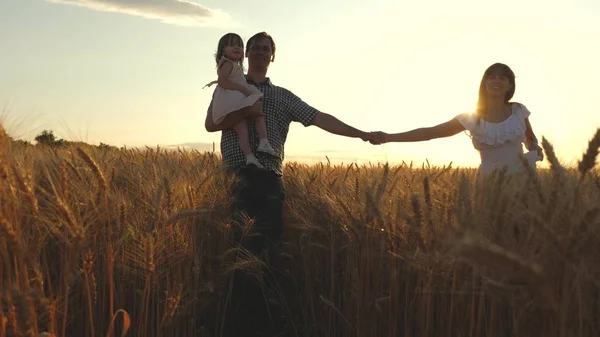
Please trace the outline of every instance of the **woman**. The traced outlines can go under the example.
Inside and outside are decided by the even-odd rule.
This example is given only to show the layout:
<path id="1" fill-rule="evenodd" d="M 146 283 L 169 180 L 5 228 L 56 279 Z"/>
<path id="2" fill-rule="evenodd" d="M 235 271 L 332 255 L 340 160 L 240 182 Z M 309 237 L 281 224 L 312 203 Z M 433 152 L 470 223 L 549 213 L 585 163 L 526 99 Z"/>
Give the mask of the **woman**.
<path id="1" fill-rule="evenodd" d="M 513 72 L 507 65 L 496 63 L 489 67 L 485 72 L 481 81 L 477 106 L 475 113 L 463 113 L 444 123 L 431 127 L 415 129 L 407 132 L 392 134 L 381 132 L 374 132 L 372 144 L 378 144 L 392 142 L 414 142 L 452 136 L 466 130 L 472 140 L 473 146 L 480 152 L 481 162 L 479 173 L 488 174 L 505 166 L 509 173 L 523 172 L 524 167 L 519 155 L 523 155 L 522 143 L 524 143 L 529 152 L 524 155 L 530 164 L 535 168 L 535 162 L 543 160 L 543 154 L 528 119 L 530 113 L 524 105 L 519 103 L 509 102 L 515 91 L 515 76 Z"/>

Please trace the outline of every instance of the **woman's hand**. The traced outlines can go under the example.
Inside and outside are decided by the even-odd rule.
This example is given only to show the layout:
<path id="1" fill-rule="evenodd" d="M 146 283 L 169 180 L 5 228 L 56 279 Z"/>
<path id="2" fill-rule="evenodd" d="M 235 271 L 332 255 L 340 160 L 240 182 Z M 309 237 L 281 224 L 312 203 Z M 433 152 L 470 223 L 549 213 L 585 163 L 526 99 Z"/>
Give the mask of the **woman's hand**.
<path id="1" fill-rule="evenodd" d="M 541 161 L 545 160 L 544 159 L 544 155 L 542 147 L 541 148 L 538 144 L 536 149 L 538 153 L 540 160 Z"/>
<path id="2" fill-rule="evenodd" d="M 385 143 L 388 141 L 388 134 L 384 132 L 378 131 L 374 132 L 371 132 L 369 142 L 374 145 L 377 145 Z"/>

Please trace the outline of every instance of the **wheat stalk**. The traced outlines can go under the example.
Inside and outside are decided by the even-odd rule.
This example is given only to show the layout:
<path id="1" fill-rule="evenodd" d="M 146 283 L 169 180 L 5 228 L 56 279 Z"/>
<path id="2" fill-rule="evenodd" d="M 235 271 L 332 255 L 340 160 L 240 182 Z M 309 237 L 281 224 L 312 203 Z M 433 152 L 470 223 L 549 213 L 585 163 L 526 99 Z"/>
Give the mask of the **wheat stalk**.
<path id="1" fill-rule="evenodd" d="M 94 174 L 98 183 L 101 195 L 107 193 L 107 184 L 106 180 L 102 171 L 95 161 L 85 150 L 78 146 L 77 152 L 84 161 L 92 171 Z"/>
<path id="2" fill-rule="evenodd" d="M 598 155 L 600 147 L 600 128 L 597 129 L 595 134 L 589 142 L 587 149 L 581 160 L 579 161 L 578 165 L 578 169 L 581 175 L 582 180 L 585 174 L 595 166 L 596 162 L 596 158 Z"/>
<path id="3" fill-rule="evenodd" d="M 32 186 L 28 178 L 27 181 L 19 168 L 13 165 L 12 169 L 18 185 L 22 192 L 26 194 L 28 198 L 32 208 L 32 212 L 35 218 L 39 215 L 39 208 L 38 201 L 35 195 L 34 195 Z"/>

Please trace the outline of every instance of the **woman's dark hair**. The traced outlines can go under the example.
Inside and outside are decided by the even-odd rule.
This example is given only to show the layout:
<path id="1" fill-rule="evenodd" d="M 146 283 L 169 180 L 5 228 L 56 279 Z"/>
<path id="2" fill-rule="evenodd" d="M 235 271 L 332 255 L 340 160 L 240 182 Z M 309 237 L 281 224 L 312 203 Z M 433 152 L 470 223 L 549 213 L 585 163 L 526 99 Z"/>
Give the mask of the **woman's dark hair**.
<path id="1" fill-rule="evenodd" d="M 485 85 L 485 82 L 488 76 L 495 74 L 507 77 L 512 88 L 508 90 L 503 101 L 507 104 L 511 98 L 512 98 L 515 92 L 516 83 L 515 82 L 515 75 L 513 71 L 507 65 L 500 63 L 495 63 L 486 69 L 481 81 L 479 89 L 479 94 L 477 103 L 476 108 L 476 113 L 479 118 L 481 118 L 483 113 L 487 107 L 487 97 Z"/>
<path id="2" fill-rule="evenodd" d="M 228 33 L 223 36 L 219 39 L 217 51 L 215 55 L 215 60 L 218 66 L 220 60 L 224 55 L 225 47 L 238 45 L 243 51 L 244 45 L 242 38 L 238 34 L 232 33 Z M 243 56 L 238 62 L 240 66 L 243 70 Z"/>
<path id="3" fill-rule="evenodd" d="M 248 41 L 246 47 L 246 54 L 247 54 L 252 46 L 255 42 L 256 40 L 264 38 L 268 39 L 270 41 L 272 54 L 271 58 L 271 62 L 273 62 L 275 57 L 276 46 L 274 41 L 272 37 L 267 33 L 263 31 L 256 34 L 251 37 Z"/>

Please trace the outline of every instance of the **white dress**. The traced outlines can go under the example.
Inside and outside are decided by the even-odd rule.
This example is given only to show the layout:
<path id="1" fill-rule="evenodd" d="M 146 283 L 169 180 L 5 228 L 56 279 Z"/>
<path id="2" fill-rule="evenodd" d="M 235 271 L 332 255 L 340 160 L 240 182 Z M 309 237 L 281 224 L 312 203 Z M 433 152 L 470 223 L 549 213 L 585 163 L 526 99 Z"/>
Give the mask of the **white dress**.
<path id="1" fill-rule="evenodd" d="M 476 114 L 472 113 L 464 113 L 457 116 L 457 120 L 464 126 L 472 140 L 473 146 L 480 153 L 481 161 L 478 173 L 486 175 L 492 173 L 494 170 L 506 167 L 508 173 L 523 173 L 525 168 L 518 155 L 524 155 L 530 165 L 535 168 L 536 162 L 540 160 L 536 148 L 524 154 L 522 144 L 526 139 L 525 133 L 527 128 L 524 120 L 531 114 L 526 107 L 519 103 L 511 103 L 512 114 L 503 122 L 495 123 L 486 121 L 478 118 Z"/>
<path id="2" fill-rule="evenodd" d="M 217 124 L 221 123 L 225 116 L 230 113 L 252 105 L 262 98 L 262 93 L 255 86 L 248 84 L 245 77 L 242 69 L 239 64 L 223 57 L 220 62 L 231 62 L 233 66 L 228 78 L 231 81 L 247 87 L 252 93 L 248 96 L 239 91 L 235 90 L 224 89 L 220 86 L 216 86 L 213 96 L 212 114 L 214 123 Z M 206 85 L 207 86 L 217 83 L 217 81 L 214 81 Z"/>

